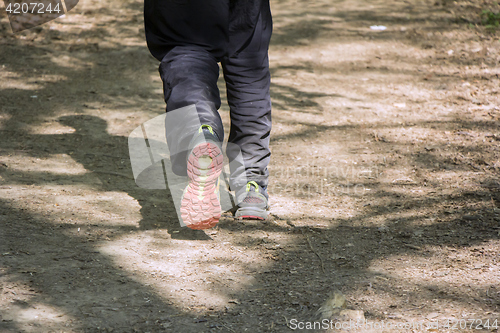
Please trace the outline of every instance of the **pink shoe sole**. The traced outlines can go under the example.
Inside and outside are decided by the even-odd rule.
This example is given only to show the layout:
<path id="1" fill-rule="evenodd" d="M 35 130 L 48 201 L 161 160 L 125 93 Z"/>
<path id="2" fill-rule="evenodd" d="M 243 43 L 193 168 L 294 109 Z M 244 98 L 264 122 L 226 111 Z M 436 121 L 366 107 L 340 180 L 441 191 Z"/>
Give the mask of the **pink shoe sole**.
<path id="1" fill-rule="evenodd" d="M 187 173 L 190 181 L 183 194 L 180 210 L 182 219 L 186 226 L 192 229 L 198 230 L 211 228 L 217 224 L 221 215 L 221 207 L 218 195 L 218 178 L 222 170 L 223 164 L 223 156 L 220 148 L 216 144 L 209 142 L 198 144 L 192 151 L 187 162 Z"/>
<path id="2" fill-rule="evenodd" d="M 245 219 L 258 220 L 265 220 L 265 218 L 259 216 L 247 215 L 243 215 L 238 217 L 241 219 Z"/>

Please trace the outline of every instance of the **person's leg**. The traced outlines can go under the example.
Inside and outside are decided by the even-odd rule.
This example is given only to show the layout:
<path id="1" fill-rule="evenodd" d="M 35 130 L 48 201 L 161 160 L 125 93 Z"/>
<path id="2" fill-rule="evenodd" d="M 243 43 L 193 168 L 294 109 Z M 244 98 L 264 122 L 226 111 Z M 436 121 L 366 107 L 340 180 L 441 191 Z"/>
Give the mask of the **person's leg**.
<path id="1" fill-rule="evenodd" d="M 257 1 L 249 1 L 254 7 L 246 11 L 239 10 L 255 17 L 236 18 L 240 20 L 230 30 L 229 56 L 223 59 L 222 64 L 226 83 L 228 103 L 231 111 L 231 125 L 229 141 L 237 146 L 228 146 L 227 154 L 230 161 L 235 159 L 240 149 L 243 159 L 243 165 L 235 163 L 231 170 L 231 186 L 237 193 L 246 188 L 247 182 L 254 181 L 265 191 L 268 184 L 268 166 L 270 159 L 270 151 L 269 146 L 271 122 L 270 79 L 268 56 L 268 50 L 272 29 L 272 20 L 268 0 L 261 0 Z"/>
<path id="2" fill-rule="evenodd" d="M 160 64 L 160 73 L 163 83 L 165 101 L 167 105 L 167 113 L 189 105 L 196 105 L 198 119 L 192 119 L 193 114 L 186 114 L 184 118 L 182 114 L 176 113 L 174 118 L 167 116 L 166 121 L 167 141 L 171 155 L 171 160 L 173 172 L 179 175 L 186 175 L 186 162 L 189 143 L 198 130 L 200 125 L 210 125 L 222 143 L 224 132 L 222 122 L 218 110 L 221 104 L 217 82 L 219 74 L 219 69 L 216 58 L 203 49 L 195 46 L 178 46 L 169 51 Z"/>
<path id="3" fill-rule="evenodd" d="M 182 147 L 186 147 L 187 143 L 198 128 L 190 128 L 191 124 L 198 123 L 211 125 L 222 142 L 223 136 L 222 122 L 217 111 L 221 104 L 217 84 L 219 69 L 217 64 L 226 53 L 229 36 L 229 4 L 231 0 L 145 0 L 144 7 L 144 14 L 146 38 L 147 44 L 151 54 L 161 61 L 160 68 L 160 74 L 163 82 L 165 99 L 168 112 L 190 105 L 195 104 L 199 115 L 199 120 L 184 122 L 182 118 L 178 121 L 167 123 L 167 140 L 171 152 L 182 154 Z M 186 152 L 182 156 L 173 156 L 174 172 L 180 175 L 186 175 L 185 162 Z"/>
<path id="4" fill-rule="evenodd" d="M 167 104 L 166 131 L 170 154 L 170 159 L 173 172 L 179 175 L 185 175 L 189 178 L 189 182 L 182 195 L 180 203 L 180 212 L 183 223 L 192 229 L 204 229 L 212 227 L 218 222 L 221 214 L 221 208 L 218 193 L 218 178 L 222 170 L 223 160 L 221 142 L 223 138 L 223 126 L 218 110 L 221 103 L 217 83 L 219 69 L 216 59 L 207 51 L 201 48 L 193 46 L 178 46 L 169 51 L 162 61 L 160 67 L 160 73 L 164 87 L 165 100 Z M 189 112 L 188 105 L 195 105 L 195 112 Z"/>
<path id="5" fill-rule="evenodd" d="M 191 229 L 206 229 L 218 222 L 221 212 L 218 196 L 218 178 L 221 172 L 223 159 L 220 143 L 223 139 L 223 126 L 218 110 L 221 103 L 217 83 L 219 72 L 218 62 L 226 52 L 228 37 L 229 1 L 213 0 L 145 0 L 145 15 L 146 37 L 149 49 L 154 56 L 161 61 L 160 74 L 163 82 L 165 102 L 167 103 L 166 134 L 171 157 L 172 171 L 178 175 L 187 175 L 189 182 L 182 195 L 180 206 L 182 221 Z M 189 105 L 195 105 L 197 113 L 189 112 Z"/>

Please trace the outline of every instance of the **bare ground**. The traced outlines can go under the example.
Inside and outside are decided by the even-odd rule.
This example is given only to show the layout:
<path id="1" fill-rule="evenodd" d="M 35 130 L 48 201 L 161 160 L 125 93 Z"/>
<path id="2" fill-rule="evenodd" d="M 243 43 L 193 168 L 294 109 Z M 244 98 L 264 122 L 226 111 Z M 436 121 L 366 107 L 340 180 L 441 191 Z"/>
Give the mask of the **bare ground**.
<path id="1" fill-rule="evenodd" d="M 227 214 L 216 228 L 201 232 L 180 228 L 169 191 L 140 189 L 135 185 L 128 157 L 127 135 L 141 123 L 162 113 L 164 108 L 156 61 L 150 56 L 144 42 L 141 1 L 82 1 L 67 17 L 15 35 L 11 33 L 5 13 L 1 18 L 0 76 L 0 332 L 290 332 L 298 322 L 319 321 L 316 311 L 335 289 L 347 298 L 347 308 L 373 323 L 449 322 L 457 327 L 415 327 L 381 330 L 364 327 L 350 331 L 447 332 L 475 330 L 459 328 L 465 320 L 474 319 L 473 327 L 500 319 L 500 126 L 500 38 L 477 25 L 480 9 L 495 3 L 404 1 L 272 1 L 275 27 L 270 53 L 272 75 L 273 121 L 270 191 L 272 220 L 266 223 L 236 221 Z M 224 104 L 220 112 L 228 125 L 228 108 Z M 370 29 L 371 25 L 386 25 L 384 32 Z M 488 331 L 499 331 L 496 327 L 482 327 Z"/>

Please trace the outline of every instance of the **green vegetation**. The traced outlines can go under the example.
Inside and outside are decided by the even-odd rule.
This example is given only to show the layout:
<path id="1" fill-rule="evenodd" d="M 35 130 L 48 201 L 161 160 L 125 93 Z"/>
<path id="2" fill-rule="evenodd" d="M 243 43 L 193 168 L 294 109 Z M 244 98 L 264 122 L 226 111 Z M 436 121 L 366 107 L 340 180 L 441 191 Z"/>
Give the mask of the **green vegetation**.
<path id="1" fill-rule="evenodd" d="M 489 10 L 483 10 L 481 14 L 482 20 L 483 25 L 485 25 L 486 29 L 494 31 L 495 30 L 500 26 L 500 12 L 496 13 L 488 9 Z"/>

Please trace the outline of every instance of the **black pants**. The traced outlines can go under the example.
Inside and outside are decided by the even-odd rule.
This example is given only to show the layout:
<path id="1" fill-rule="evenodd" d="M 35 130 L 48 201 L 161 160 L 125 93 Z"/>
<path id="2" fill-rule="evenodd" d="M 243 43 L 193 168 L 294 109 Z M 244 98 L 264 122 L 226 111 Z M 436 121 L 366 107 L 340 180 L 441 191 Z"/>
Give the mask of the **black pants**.
<path id="1" fill-rule="evenodd" d="M 235 144 L 232 149 L 229 144 L 226 153 L 231 162 L 241 150 L 244 164 L 231 169 L 232 186 L 244 186 L 237 183 L 238 175 L 244 173 L 248 181 L 253 180 L 265 188 L 268 184 L 268 166 L 270 158 L 269 142 L 271 127 L 270 77 L 268 58 L 268 48 L 272 30 L 272 21 L 269 4 L 269 0 L 145 0 L 145 24 L 148 47 L 153 55 L 160 61 L 160 73 L 163 83 L 167 112 L 186 106 L 195 104 L 201 124 L 211 125 L 222 142 L 224 133 L 222 122 L 218 110 L 221 104 L 217 82 L 219 74 L 218 62 L 222 65 L 230 110 L 231 126 L 228 142 Z M 190 128 L 174 128 L 170 131 L 167 123 L 167 139 L 169 146 L 183 144 L 193 136 L 196 129 Z M 172 156 L 172 165 L 180 166 L 185 165 L 185 155 Z"/>

